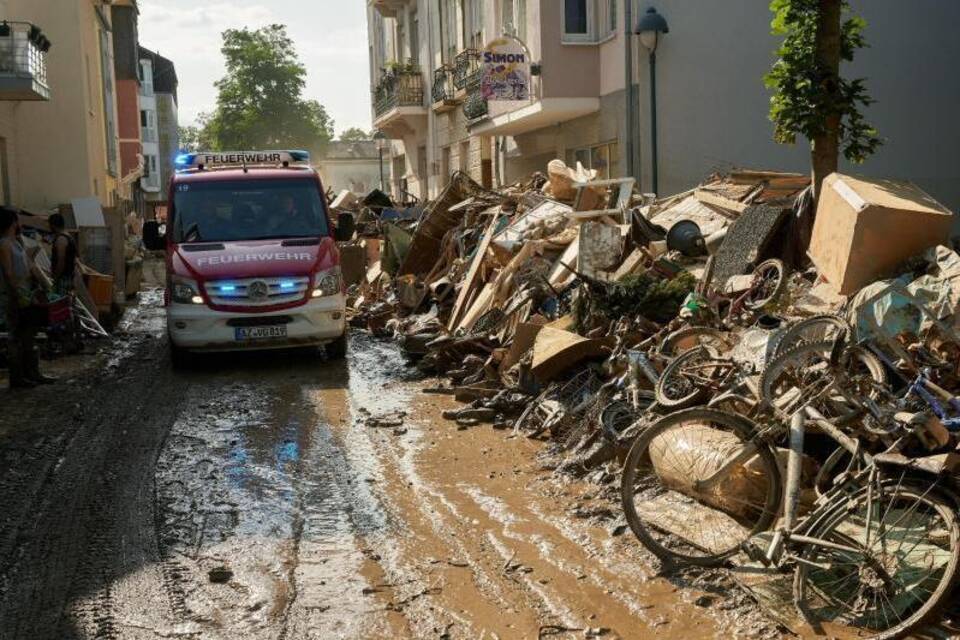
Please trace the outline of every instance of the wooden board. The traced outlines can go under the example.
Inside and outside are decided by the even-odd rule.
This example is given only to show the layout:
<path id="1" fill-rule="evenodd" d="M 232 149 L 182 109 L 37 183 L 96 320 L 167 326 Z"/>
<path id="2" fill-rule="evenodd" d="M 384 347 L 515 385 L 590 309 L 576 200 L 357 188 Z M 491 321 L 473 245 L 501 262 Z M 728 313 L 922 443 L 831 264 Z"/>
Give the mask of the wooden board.
<path id="1" fill-rule="evenodd" d="M 494 216 L 487 228 L 474 256 L 451 313 L 447 327 L 452 332 L 459 324 L 460 319 L 465 310 L 465 306 L 476 285 L 476 279 L 497 226 L 498 217 Z"/>

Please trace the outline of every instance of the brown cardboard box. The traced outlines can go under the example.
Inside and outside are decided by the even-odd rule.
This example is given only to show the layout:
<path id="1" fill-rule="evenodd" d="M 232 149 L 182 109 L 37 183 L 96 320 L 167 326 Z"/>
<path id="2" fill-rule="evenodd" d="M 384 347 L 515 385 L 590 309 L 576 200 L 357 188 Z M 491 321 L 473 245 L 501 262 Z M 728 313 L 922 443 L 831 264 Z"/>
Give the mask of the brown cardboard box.
<path id="1" fill-rule="evenodd" d="M 856 177 L 833 173 L 824 180 L 809 250 L 810 257 L 820 273 L 838 293 L 847 295 L 884 276 L 905 260 L 922 252 L 926 249 L 948 241 L 953 220 L 953 214 L 918 187 L 908 182 Z"/>

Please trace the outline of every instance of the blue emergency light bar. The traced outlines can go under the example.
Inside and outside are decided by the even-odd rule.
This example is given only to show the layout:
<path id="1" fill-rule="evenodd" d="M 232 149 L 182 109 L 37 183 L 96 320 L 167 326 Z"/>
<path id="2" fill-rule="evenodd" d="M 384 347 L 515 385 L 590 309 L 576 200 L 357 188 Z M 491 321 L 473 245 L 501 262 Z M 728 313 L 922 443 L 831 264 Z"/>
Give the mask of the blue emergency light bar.
<path id="1" fill-rule="evenodd" d="M 220 167 L 282 166 L 310 164 L 310 152 L 299 150 L 288 150 L 286 151 L 256 151 L 187 153 L 178 155 L 175 160 L 176 170 L 181 171 Z"/>

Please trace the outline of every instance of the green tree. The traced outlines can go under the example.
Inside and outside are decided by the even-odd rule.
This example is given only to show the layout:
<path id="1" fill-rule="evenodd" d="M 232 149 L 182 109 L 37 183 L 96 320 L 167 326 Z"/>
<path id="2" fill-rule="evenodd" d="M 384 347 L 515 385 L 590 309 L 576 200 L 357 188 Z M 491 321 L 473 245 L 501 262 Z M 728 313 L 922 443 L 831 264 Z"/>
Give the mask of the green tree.
<path id="1" fill-rule="evenodd" d="M 192 125 L 180 126 L 178 130 L 179 140 L 179 148 L 184 151 L 191 152 L 199 152 L 217 149 L 217 146 L 210 136 L 210 129 L 209 124 L 213 116 L 208 113 L 199 113 L 196 119 L 197 125 Z"/>
<path id="2" fill-rule="evenodd" d="M 373 139 L 373 134 L 356 127 L 351 127 L 342 132 L 339 138 L 340 141 L 345 142 L 355 142 L 368 141 Z"/>
<path id="3" fill-rule="evenodd" d="M 286 148 L 302 148 L 319 153 L 333 137 L 333 122 L 320 102 L 303 98 L 307 70 L 300 61 L 284 25 L 271 25 L 257 30 L 233 29 L 224 32 L 222 52 L 225 58 L 227 74 L 215 84 L 218 91 L 217 106 L 202 131 L 215 150 Z"/>
<path id="4" fill-rule="evenodd" d="M 774 139 L 781 144 L 795 144 L 798 134 L 811 141 L 811 164 L 815 193 L 819 195 L 822 180 L 836 170 L 840 151 L 851 162 L 860 163 L 875 152 L 882 143 L 876 130 L 866 122 L 860 110 L 873 102 L 866 91 L 864 79 L 847 80 L 840 76 L 841 61 L 852 61 L 856 50 L 866 45 L 863 35 L 865 21 L 857 16 L 843 17 L 849 10 L 848 0 L 771 0 L 770 9 L 774 15 L 772 23 L 773 34 L 784 37 L 772 69 L 765 77 L 765 83 L 772 91 L 770 117 L 775 126 Z"/>

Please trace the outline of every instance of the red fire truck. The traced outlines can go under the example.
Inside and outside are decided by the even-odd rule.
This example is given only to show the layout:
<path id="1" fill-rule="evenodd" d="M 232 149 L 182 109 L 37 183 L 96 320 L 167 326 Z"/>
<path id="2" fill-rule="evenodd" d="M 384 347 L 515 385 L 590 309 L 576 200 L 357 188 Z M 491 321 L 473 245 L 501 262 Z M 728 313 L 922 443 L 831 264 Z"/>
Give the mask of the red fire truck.
<path id="1" fill-rule="evenodd" d="M 155 222 L 145 226 L 144 241 L 148 248 L 165 249 L 167 282 L 165 300 L 169 340 L 175 364 L 182 364 L 189 354 L 200 352 L 271 349 L 322 346 L 331 358 L 344 358 L 347 342 L 344 290 L 336 241 L 353 235 L 353 219 L 345 215 L 333 226 L 319 175 L 309 164 L 309 154 L 302 151 L 251 152 L 186 154 L 177 158 L 177 171 L 170 182 L 168 215 L 164 232 Z"/>

